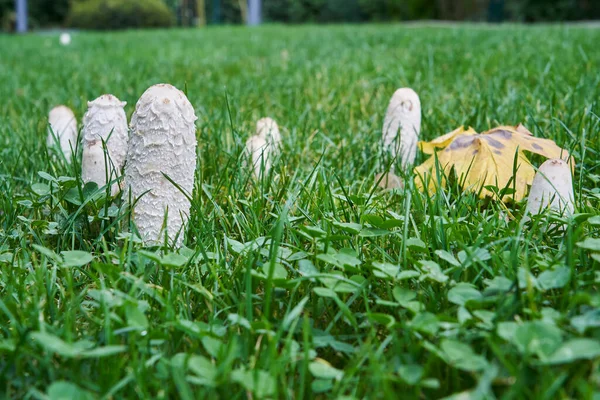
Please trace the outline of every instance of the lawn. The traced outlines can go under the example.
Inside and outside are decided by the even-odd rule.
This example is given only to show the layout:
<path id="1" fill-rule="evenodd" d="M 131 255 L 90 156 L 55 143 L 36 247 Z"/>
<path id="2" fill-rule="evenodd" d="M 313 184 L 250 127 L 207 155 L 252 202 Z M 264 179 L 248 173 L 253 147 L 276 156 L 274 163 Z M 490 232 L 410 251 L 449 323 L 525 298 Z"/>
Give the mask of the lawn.
<path id="1" fill-rule="evenodd" d="M 71 46 L 60 46 L 57 35 L 0 36 L 0 397 L 13 398 L 241 398 L 456 398 L 600 398 L 600 169 L 599 165 L 600 29 L 568 26 L 435 26 L 369 25 L 238 28 L 74 34 Z M 198 161 L 190 222 L 182 250 L 144 248 L 129 230 L 130 216 L 123 198 L 106 199 L 102 191 L 82 187 L 78 162 L 70 166 L 46 154 L 47 111 L 56 104 L 70 105 L 81 122 L 88 101 L 109 92 L 128 102 L 128 117 L 147 86 L 166 81 L 185 91 L 197 112 Z M 373 188 L 375 174 L 383 170 L 380 141 L 386 106 L 396 87 L 410 86 L 420 94 L 423 112 L 422 138 L 429 140 L 463 125 L 483 131 L 498 125 L 523 123 L 537 136 L 552 139 L 575 156 L 574 186 L 578 213 L 558 227 L 547 218 L 521 223 L 525 202 L 503 204 L 463 193 L 456 184 L 431 196 L 421 193 L 408 175 L 406 190 L 384 191 Z M 268 178 L 256 182 L 242 160 L 244 145 L 262 116 L 274 117 L 282 128 L 283 152 Z"/>

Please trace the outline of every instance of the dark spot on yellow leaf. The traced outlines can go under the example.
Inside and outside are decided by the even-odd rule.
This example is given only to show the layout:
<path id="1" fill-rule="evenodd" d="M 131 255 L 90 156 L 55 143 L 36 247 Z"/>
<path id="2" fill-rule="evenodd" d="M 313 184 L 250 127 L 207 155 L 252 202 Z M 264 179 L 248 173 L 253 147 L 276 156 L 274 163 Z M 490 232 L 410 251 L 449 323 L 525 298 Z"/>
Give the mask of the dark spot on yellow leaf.
<path id="1" fill-rule="evenodd" d="M 476 148 L 472 153 L 472 155 L 474 155 L 478 154 L 478 150 Z"/>
<path id="2" fill-rule="evenodd" d="M 537 143 L 533 143 L 532 146 L 534 149 L 542 151 L 540 150 L 543 150 L 543 148 L 539 145 Z"/>
<path id="3" fill-rule="evenodd" d="M 494 154 L 501 155 L 503 154 L 498 150 L 494 150 Z"/>
<path id="4" fill-rule="evenodd" d="M 502 143 L 498 141 L 491 137 L 490 136 L 492 135 L 482 135 L 483 139 L 485 139 L 488 143 L 491 146 L 498 149 L 501 149 L 505 147 Z"/>
<path id="5" fill-rule="evenodd" d="M 508 131 L 504 130 L 497 130 L 499 131 L 495 131 L 489 136 L 494 136 L 499 139 L 511 139 L 512 137 L 512 133 Z"/>
<path id="6" fill-rule="evenodd" d="M 475 138 L 474 136 L 460 136 L 455 139 L 451 144 L 449 148 L 453 150 L 457 149 L 466 148 L 470 146 Z"/>

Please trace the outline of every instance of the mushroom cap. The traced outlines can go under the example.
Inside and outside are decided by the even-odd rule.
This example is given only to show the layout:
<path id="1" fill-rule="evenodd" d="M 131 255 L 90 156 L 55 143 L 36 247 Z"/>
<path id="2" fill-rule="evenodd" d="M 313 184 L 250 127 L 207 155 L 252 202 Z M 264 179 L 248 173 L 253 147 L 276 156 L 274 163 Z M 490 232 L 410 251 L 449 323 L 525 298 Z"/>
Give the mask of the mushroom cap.
<path id="1" fill-rule="evenodd" d="M 111 94 L 104 94 L 92 101 L 88 101 L 88 108 L 100 107 L 105 108 L 109 108 L 118 107 L 122 108 L 126 106 L 127 102 L 121 101 L 115 96 Z"/>
<path id="2" fill-rule="evenodd" d="M 85 148 L 105 141 L 108 152 L 112 163 L 119 174 L 125 162 L 127 152 L 129 136 L 126 113 L 123 108 L 126 103 L 121 101 L 116 97 L 109 94 L 105 94 L 92 101 L 88 102 L 88 109 L 83 119 L 83 147 Z"/>
<path id="3" fill-rule="evenodd" d="M 125 190 L 129 190 L 134 203 L 133 217 L 139 232 L 146 243 L 160 243 L 164 234 L 163 227 L 166 212 L 168 212 L 166 224 L 167 233 L 172 242 L 179 233 L 176 246 L 181 245 L 183 238 L 181 231 L 189 216 L 190 202 L 186 195 L 192 193 L 194 186 L 197 141 L 195 123 L 196 118 L 193 107 L 183 92 L 168 84 L 160 84 L 151 87 L 145 91 L 136 104 L 136 109 L 131 120 L 131 132 L 125 170 Z M 178 185 L 176 187 L 165 175 Z"/>
<path id="4" fill-rule="evenodd" d="M 420 114 L 421 105 L 419 95 L 411 88 L 400 88 L 395 91 L 391 99 L 390 104 L 395 106 L 393 107 L 399 107 L 402 113 L 410 114 L 411 113 L 416 113 Z"/>
<path id="5" fill-rule="evenodd" d="M 560 159 L 549 159 L 540 166 L 534 178 L 530 191 L 526 208 L 526 215 L 530 214 L 536 215 L 549 208 L 555 212 L 569 216 L 573 214 L 574 210 L 574 194 L 573 190 L 571 170 L 568 163 Z"/>
<path id="6" fill-rule="evenodd" d="M 68 107 L 64 105 L 59 105 L 52 108 L 49 113 L 49 121 L 62 119 L 64 118 L 68 118 L 75 119 L 75 116 L 72 110 Z"/>
<path id="7" fill-rule="evenodd" d="M 183 92 L 169 84 L 157 84 L 147 89 L 141 96 L 136 105 L 136 110 L 133 114 L 131 124 L 137 123 L 137 119 L 141 116 L 145 117 L 150 114 L 154 114 L 171 115 L 181 117 L 188 123 L 192 123 L 197 120 L 193 107 Z"/>
<path id="8" fill-rule="evenodd" d="M 279 145 L 281 141 L 281 136 L 280 131 L 278 125 L 275 120 L 269 117 L 265 117 L 257 121 L 256 128 L 256 134 L 261 137 L 265 139 L 272 144 Z"/>
<path id="9" fill-rule="evenodd" d="M 384 121 L 383 130 L 383 144 L 384 150 L 390 152 L 393 158 L 399 156 L 402 167 L 406 169 L 409 165 L 413 164 L 416 156 L 418 139 L 421 127 L 421 103 L 418 95 L 412 88 L 399 88 L 393 95 L 389 103 Z M 397 137 L 400 130 L 400 137 L 398 141 Z"/>
<path id="10" fill-rule="evenodd" d="M 75 150 L 76 146 L 77 132 L 77 120 L 72 110 L 68 106 L 60 105 L 51 109 L 48 116 L 49 129 L 47 135 L 47 146 L 52 147 L 58 142 L 67 162 L 70 162 L 72 153 L 71 149 Z"/>

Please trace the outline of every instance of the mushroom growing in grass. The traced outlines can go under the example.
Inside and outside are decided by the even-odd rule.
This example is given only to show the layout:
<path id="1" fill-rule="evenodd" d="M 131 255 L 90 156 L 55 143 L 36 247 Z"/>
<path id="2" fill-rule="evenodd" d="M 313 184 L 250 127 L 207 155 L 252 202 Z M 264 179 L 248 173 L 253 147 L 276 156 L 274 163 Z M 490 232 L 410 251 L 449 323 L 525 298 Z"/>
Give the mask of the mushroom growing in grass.
<path id="1" fill-rule="evenodd" d="M 261 137 L 265 139 L 267 143 L 271 146 L 273 150 L 277 150 L 281 145 L 281 136 L 279 128 L 275 120 L 269 117 L 265 117 L 257 121 L 256 128 L 256 134 Z"/>
<path id="2" fill-rule="evenodd" d="M 409 88 L 400 88 L 393 95 L 389 103 L 383 125 L 383 147 L 385 152 L 389 153 L 393 160 L 399 159 L 401 166 L 404 171 L 408 171 L 415 160 L 417 149 L 417 145 L 421 127 L 421 106 L 419 97 L 415 91 Z"/>
<path id="3" fill-rule="evenodd" d="M 389 189 L 403 188 L 404 186 L 402 179 L 394 174 L 396 161 L 399 159 L 403 171 L 409 171 L 415 159 L 421 123 L 421 107 L 419 97 L 415 91 L 409 88 L 400 88 L 394 94 L 389 103 L 384 121 L 383 127 L 382 146 L 385 153 L 391 157 L 390 171 L 383 174 L 377 174 L 376 182 L 380 188 Z"/>
<path id="4" fill-rule="evenodd" d="M 560 159 L 549 159 L 542 164 L 535 175 L 529 194 L 526 210 L 526 220 L 528 220 L 530 215 L 536 215 L 541 213 L 548 209 L 562 216 L 571 216 L 574 212 L 574 195 L 572 181 L 571 169 L 568 163 Z"/>
<path id="5" fill-rule="evenodd" d="M 57 146 L 64 155 L 66 161 L 70 163 L 72 158 L 72 153 L 76 150 L 77 132 L 77 120 L 72 110 L 68 107 L 63 105 L 59 105 L 50 110 L 48 119 L 49 125 L 47 140 L 47 146 L 51 148 Z"/>
<path id="6" fill-rule="evenodd" d="M 271 165 L 269 144 L 268 146 L 266 139 L 258 135 L 256 135 L 249 138 L 246 143 L 246 148 L 252 163 L 254 175 L 256 178 L 260 178 L 262 174 L 266 175 L 270 169 Z"/>
<path id="7" fill-rule="evenodd" d="M 196 118 L 193 107 L 183 92 L 168 84 L 159 84 L 151 87 L 145 91 L 136 104 L 136 108 L 131 120 L 131 133 L 125 169 L 125 186 L 129 193 L 132 203 L 133 220 L 144 242 L 148 244 L 157 244 L 161 242 L 166 230 L 169 241 L 180 247 L 183 241 L 183 228 L 189 217 L 190 205 L 189 197 L 193 191 L 197 144 L 195 124 Z"/>
<path id="8" fill-rule="evenodd" d="M 256 134 L 248 139 L 246 143 L 246 149 L 253 166 L 254 175 L 257 179 L 263 174 L 266 176 L 272 165 L 273 159 L 279 151 L 281 146 L 281 135 L 277 123 L 272 119 L 267 117 L 259 120 L 256 126 Z"/>
<path id="9" fill-rule="evenodd" d="M 113 180 L 119 177 L 127 156 L 128 142 L 128 133 L 127 120 L 124 108 L 126 104 L 111 94 L 105 94 L 88 103 L 88 110 L 84 116 L 83 139 L 82 178 L 85 183 L 92 181 L 100 187 L 107 184 L 107 179 Z M 114 196 L 118 190 L 118 185 L 114 184 L 111 191 Z M 106 144 L 107 153 L 105 157 L 102 142 Z M 107 162 L 105 166 L 105 158 Z"/>
<path id="10" fill-rule="evenodd" d="M 404 183 L 401 178 L 390 172 L 386 173 L 381 173 L 375 175 L 375 181 L 381 189 L 400 189 L 404 188 Z"/>

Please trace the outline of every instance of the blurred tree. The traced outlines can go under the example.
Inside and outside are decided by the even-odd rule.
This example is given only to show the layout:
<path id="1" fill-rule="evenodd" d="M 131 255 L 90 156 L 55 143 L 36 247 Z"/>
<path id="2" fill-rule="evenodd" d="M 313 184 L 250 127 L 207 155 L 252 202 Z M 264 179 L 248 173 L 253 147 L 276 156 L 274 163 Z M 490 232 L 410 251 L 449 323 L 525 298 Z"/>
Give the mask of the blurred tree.
<path id="1" fill-rule="evenodd" d="M 248 0 L 238 0 L 238 4 L 240 11 L 241 17 L 241 21 L 245 24 L 249 23 L 248 22 Z"/>
<path id="2" fill-rule="evenodd" d="M 591 19 L 596 19 L 600 18 L 600 0 L 557 0 L 553 1 L 541 0 L 508 0 L 512 19 L 528 22 L 547 21 L 551 21 Z"/>
<path id="3" fill-rule="evenodd" d="M 70 9 L 70 0 L 27 0 L 28 15 L 31 23 L 31 25 L 36 27 L 45 26 L 61 25 L 63 24 Z M 4 7 L 8 8 L 8 7 L 0 5 L 0 10 Z M 9 0 L 10 3 L 14 3 L 14 0 Z M 9 2 L 3 1 L 5 4 Z"/>
<path id="4" fill-rule="evenodd" d="M 365 20 L 364 16 L 359 5 L 360 0 L 327 0 L 321 9 L 318 18 L 318 22 L 359 22 Z"/>
<path id="5" fill-rule="evenodd" d="M 221 17 L 221 1 L 219 0 L 212 0 L 211 7 L 212 23 L 214 24 L 218 24 L 222 22 Z"/>
<path id="6" fill-rule="evenodd" d="M 205 26 L 207 22 L 206 17 L 206 9 L 205 0 L 196 0 L 197 21 L 197 25 L 200 26 Z"/>
<path id="7" fill-rule="evenodd" d="M 267 21 L 289 23 L 311 23 L 383 21 L 393 21 L 423 19 L 464 20 L 488 20 L 494 22 L 505 20 L 529 22 L 592 19 L 600 19 L 600 0 L 262 0 L 263 19 Z M 203 25 L 209 20 L 213 23 L 241 23 L 248 20 L 248 0 L 163 0 L 176 16 L 178 25 L 192 26 L 196 24 Z M 88 0 L 28 0 L 30 25 L 34 27 L 58 26 L 63 25 L 70 8 Z M 0 28 L 4 30 L 14 29 L 14 0 L 0 0 Z M 137 4 L 138 0 L 109 0 L 112 2 L 120 2 L 123 7 L 133 1 Z"/>
<path id="8" fill-rule="evenodd" d="M 505 0 L 490 0 L 488 8 L 488 22 L 501 22 L 504 20 L 504 16 Z"/>
<path id="9" fill-rule="evenodd" d="M 412 0 L 408 1 L 398 0 L 359 0 L 360 8 L 368 20 L 377 21 L 386 21 L 391 20 L 396 21 L 401 20 L 424 19 L 430 19 L 434 18 L 436 10 L 435 4 L 430 0 Z"/>
<path id="10" fill-rule="evenodd" d="M 138 28 L 167 27 L 172 25 L 174 21 L 174 15 L 166 4 L 161 0 L 82 0 L 74 2 L 68 20 L 70 26 L 84 29 L 107 30 L 115 29 Z"/>

